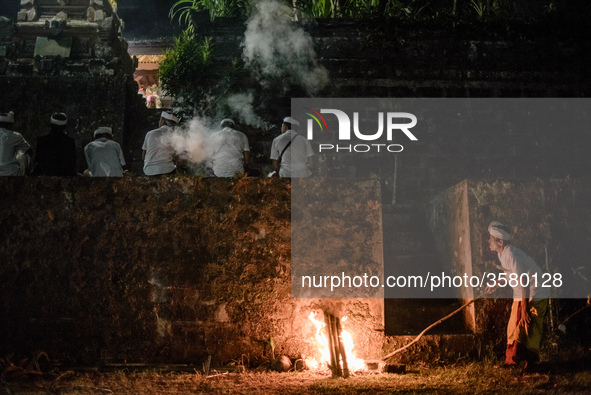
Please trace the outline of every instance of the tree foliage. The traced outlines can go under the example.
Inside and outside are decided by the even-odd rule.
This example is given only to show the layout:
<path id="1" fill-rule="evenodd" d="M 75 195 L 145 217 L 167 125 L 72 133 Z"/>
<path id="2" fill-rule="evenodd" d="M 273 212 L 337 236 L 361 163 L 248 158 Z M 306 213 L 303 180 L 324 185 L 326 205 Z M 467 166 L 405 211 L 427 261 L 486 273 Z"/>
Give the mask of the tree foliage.
<path id="1" fill-rule="evenodd" d="M 159 70 L 159 76 L 163 89 L 168 93 L 180 100 L 186 101 L 190 104 L 194 104 L 200 100 L 204 99 L 208 92 L 212 87 L 212 80 L 216 76 L 212 66 L 213 60 L 213 45 L 211 37 L 206 37 L 201 41 L 196 40 L 190 31 L 185 30 L 180 36 L 176 37 L 173 46 L 165 51 L 165 59 L 160 63 Z"/>
<path id="2" fill-rule="evenodd" d="M 250 6 L 251 0 L 178 0 L 170 9 L 169 15 L 173 20 L 178 19 L 179 24 L 186 26 L 190 33 L 194 31 L 194 22 L 192 16 L 195 12 L 204 11 L 209 12 L 211 21 L 218 17 L 232 17 L 246 15 Z"/>
<path id="3" fill-rule="evenodd" d="M 219 100 L 237 89 L 238 82 L 246 79 L 243 68 L 238 60 L 222 61 L 214 59 L 215 46 L 211 37 L 199 39 L 188 28 L 179 36 L 175 38 L 173 46 L 165 51 L 165 59 L 160 63 L 159 76 L 163 90 L 175 98 L 177 106 L 204 115 L 215 113 Z"/>
<path id="4" fill-rule="evenodd" d="M 527 0 L 517 1 L 503 0 L 349 0 L 278 0 L 294 8 L 294 14 L 299 17 L 326 18 L 362 18 L 373 17 L 392 18 L 406 20 L 427 20 L 451 18 L 464 22 L 476 21 L 481 22 L 490 22 L 496 19 L 524 21 L 558 11 L 554 0 L 548 0 L 544 7 L 529 5 Z M 193 17 L 196 12 L 207 11 L 212 21 L 218 17 L 249 17 L 254 3 L 262 0 L 178 0 L 171 8 L 170 13 L 171 19 L 178 19 L 179 24 L 186 26 L 192 31 L 194 27 Z"/>

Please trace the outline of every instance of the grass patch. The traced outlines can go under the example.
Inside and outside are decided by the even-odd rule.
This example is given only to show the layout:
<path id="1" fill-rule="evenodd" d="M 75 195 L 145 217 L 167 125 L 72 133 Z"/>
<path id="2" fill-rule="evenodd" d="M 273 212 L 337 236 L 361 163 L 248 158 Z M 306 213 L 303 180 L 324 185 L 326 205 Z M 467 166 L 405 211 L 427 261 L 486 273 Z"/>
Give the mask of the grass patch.
<path id="1" fill-rule="evenodd" d="M 435 367 L 426 365 L 407 366 L 407 374 L 395 374 L 367 373 L 355 375 L 347 379 L 336 378 L 311 372 L 297 372 L 283 373 L 248 371 L 241 373 L 213 373 L 208 376 L 198 373 L 177 372 L 159 373 L 155 371 L 131 372 L 124 370 L 112 372 L 79 372 L 13 376 L 4 373 L 0 386 L 5 393 L 20 394 L 56 393 L 63 394 L 218 394 L 224 393 L 239 394 L 366 394 L 421 393 L 485 394 L 489 393 L 540 394 L 549 392 L 564 393 L 587 393 L 591 385 L 591 363 L 545 364 L 531 372 L 521 372 L 481 363 L 468 363 Z"/>

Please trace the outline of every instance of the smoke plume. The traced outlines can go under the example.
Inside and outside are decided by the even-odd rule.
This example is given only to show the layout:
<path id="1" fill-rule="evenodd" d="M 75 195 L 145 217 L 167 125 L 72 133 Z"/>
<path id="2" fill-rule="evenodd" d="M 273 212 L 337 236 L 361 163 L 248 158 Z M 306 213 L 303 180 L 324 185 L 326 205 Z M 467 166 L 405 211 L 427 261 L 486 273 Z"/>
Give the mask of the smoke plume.
<path id="1" fill-rule="evenodd" d="M 305 89 L 308 94 L 313 95 L 326 86 L 328 82 L 328 73 L 326 69 L 318 64 L 311 37 L 299 26 L 293 23 L 291 19 L 292 9 L 274 0 L 262 0 L 255 5 L 255 11 L 247 23 L 247 27 L 242 45 L 245 64 L 258 74 L 263 85 L 274 85 L 281 84 L 285 91 L 290 85 L 298 85 Z"/>
<path id="2" fill-rule="evenodd" d="M 256 114 L 253 106 L 254 96 L 253 92 L 251 91 L 247 93 L 234 94 L 227 99 L 227 105 L 232 113 L 236 117 L 235 121 L 257 128 L 264 129 L 269 128 L 269 125 L 260 117 Z"/>
<path id="3" fill-rule="evenodd" d="M 210 158 L 216 142 L 216 133 L 220 128 L 212 125 L 209 121 L 197 117 L 190 120 L 186 125 L 178 127 L 172 128 L 170 132 L 164 135 L 162 143 L 171 146 L 177 155 L 183 160 L 193 163 L 198 163 L 206 161 Z"/>

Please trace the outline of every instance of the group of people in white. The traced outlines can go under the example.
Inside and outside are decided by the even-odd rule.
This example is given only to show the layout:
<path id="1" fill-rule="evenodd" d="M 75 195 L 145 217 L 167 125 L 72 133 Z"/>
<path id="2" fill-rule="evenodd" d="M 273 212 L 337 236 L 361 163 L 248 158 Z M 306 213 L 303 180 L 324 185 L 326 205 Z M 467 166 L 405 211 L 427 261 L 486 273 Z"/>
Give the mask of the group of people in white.
<path id="1" fill-rule="evenodd" d="M 14 113 L 0 113 L 0 176 L 14 176 L 28 174 L 63 176 L 76 176 L 76 154 L 75 141 L 65 133 L 68 121 L 67 116 L 62 113 L 54 113 L 50 119 L 50 133 L 37 139 L 34 160 L 32 147 L 21 134 L 13 130 Z M 297 133 L 299 122 L 291 117 L 285 117 L 282 123 L 280 135 L 272 141 L 270 157 L 273 169 L 269 177 L 308 177 L 312 175 L 314 152 L 308 140 Z M 247 136 L 236 129 L 236 124 L 231 118 L 225 118 L 220 122 L 221 129 L 215 135 L 210 146 L 205 175 L 215 177 L 232 177 L 245 173 L 250 160 L 250 148 Z M 179 118 L 169 111 L 162 111 L 158 127 L 146 133 L 142 147 L 143 173 L 149 177 L 176 173 L 178 156 L 166 136 L 170 135 L 179 124 Z M 128 168 L 120 145 L 113 138 L 113 131 L 111 127 L 103 126 L 94 131 L 94 139 L 83 148 L 88 168 L 83 175 L 95 177 L 122 177 Z"/>
<path id="2" fill-rule="evenodd" d="M 297 133 L 299 122 L 290 116 L 283 119 L 281 130 L 281 134 L 272 141 L 270 158 L 273 164 L 273 170 L 268 176 L 275 177 L 310 177 L 314 153 L 308 140 Z M 235 129 L 236 125 L 232 119 L 226 118 L 220 122 L 221 130 L 217 132 L 210 147 L 209 158 L 206 171 L 206 176 L 219 177 L 231 177 L 245 173 L 245 169 L 250 161 L 250 147 L 247 135 Z M 152 176 L 173 173 L 177 171 L 174 148 L 168 143 L 166 138 L 179 123 L 179 119 L 171 113 L 164 111 L 161 115 L 158 128 L 147 133 L 142 148 L 143 170 L 146 175 Z"/>

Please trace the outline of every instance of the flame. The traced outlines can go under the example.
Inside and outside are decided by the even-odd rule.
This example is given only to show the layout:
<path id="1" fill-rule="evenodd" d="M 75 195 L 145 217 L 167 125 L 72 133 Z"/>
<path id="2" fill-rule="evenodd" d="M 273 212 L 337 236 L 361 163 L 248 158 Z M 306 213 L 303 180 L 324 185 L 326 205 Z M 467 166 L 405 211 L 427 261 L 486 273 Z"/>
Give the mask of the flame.
<path id="1" fill-rule="evenodd" d="M 318 370 L 326 368 L 330 365 L 330 354 L 328 340 L 324 330 L 325 323 L 316 318 L 317 313 L 312 311 L 308 317 L 315 327 L 316 331 L 314 338 L 321 356 L 317 359 L 309 356 L 306 360 L 306 366 L 312 370 Z M 353 372 L 367 369 L 363 359 L 358 359 L 353 352 L 354 344 L 351 334 L 344 329 L 342 329 L 341 336 L 345 350 L 349 371 Z M 347 317 L 342 317 L 341 322 L 345 321 Z"/>

